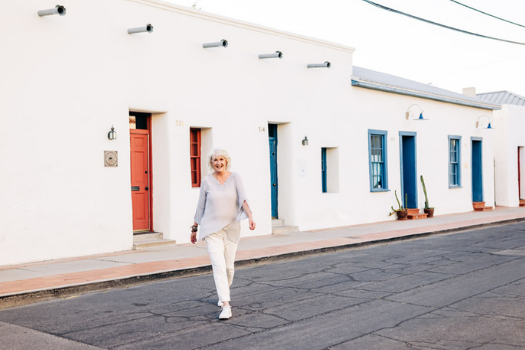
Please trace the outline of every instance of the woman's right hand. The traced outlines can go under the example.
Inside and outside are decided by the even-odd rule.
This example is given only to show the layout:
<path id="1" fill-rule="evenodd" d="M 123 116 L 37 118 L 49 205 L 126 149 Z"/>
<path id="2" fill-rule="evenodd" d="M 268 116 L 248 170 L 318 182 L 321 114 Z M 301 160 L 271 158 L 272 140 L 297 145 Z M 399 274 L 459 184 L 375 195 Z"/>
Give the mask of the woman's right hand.
<path id="1" fill-rule="evenodd" d="M 190 236 L 191 243 L 195 244 L 197 241 L 197 232 L 192 232 Z"/>

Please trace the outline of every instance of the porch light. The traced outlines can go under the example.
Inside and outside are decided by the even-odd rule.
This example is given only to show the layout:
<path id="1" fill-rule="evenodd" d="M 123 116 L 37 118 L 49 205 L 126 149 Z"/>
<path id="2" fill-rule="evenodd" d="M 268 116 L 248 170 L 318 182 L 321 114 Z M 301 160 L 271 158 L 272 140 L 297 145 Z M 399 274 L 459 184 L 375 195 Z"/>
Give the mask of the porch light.
<path id="1" fill-rule="evenodd" d="M 275 53 L 267 54 L 261 54 L 257 57 L 260 59 L 277 58 L 281 59 L 283 56 L 282 52 L 280 51 L 276 51 Z"/>
<path id="2" fill-rule="evenodd" d="M 491 126 L 491 122 L 489 117 L 485 115 L 480 115 L 482 116 L 479 116 L 476 122 L 476 128 L 495 129 Z M 486 118 L 488 122 L 486 128 L 485 126 L 484 128 L 485 124 L 481 119 L 484 119 Z"/>
<path id="3" fill-rule="evenodd" d="M 206 43 L 203 44 L 203 48 L 207 48 L 224 47 L 224 48 L 228 47 L 228 41 L 224 39 L 223 39 L 218 42 Z"/>
<path id="4" fill-rule="evenodd" d="M 331 67 L 331 63 L 327 61 L 326 61 L 323 63 L 307 64 L 307 68 L 329 68 Z"/>
<path id="5" fill-rule="evenodd" d="M 308 146 L 308 140 L 306 136 L 305 136 L 303 140 L 302 141 L 302 145 L 304 146 Z"/>
<path id="6" fill-rule="evenodd" d="M 111 127 L 111 131 L 108 132 L 108 139 L 111 140 L 116 140 L 117 136 L 117 132 L 115 130 L 113 126 Z"/>
<path id="7" fill-rule="evenodd" d="M 43 10 L 38 11 L 38 15 L 41 17 L 43 16 L 54 15 L 59 14 L 57 15 L 64 16 L 66 13 L 66 9 L 64 6 L 60 5 L 56 5 L 55 8 L 51 9 Z"/>
<path id="8" fill-rule="evenodd" d="M 419 120 L 417 121 L 429 120 L 425 118 L 424 119 L 423 112 L 424 112 L 420 106 L 416 104 L 411 104 L 413 105 L 410 105 L 405 113 L 406 120 Z M 414 118 L 412 119 L 412 116 L 414 116 L 414 111 L 411 111 L 411 108 L 414 107 L 415 105 L 418 109 L 419 107 L 419 116 L 418 118 Z"/>
<path id="9" fill-rule="evenodd" d="M 146 24 L 146 25 L 142 27 L 130 28 L 127 30 L 128 34 L 134 34 L 139 33 L 146 32 L 150 33 L 153 32 L 153 26 L 150 24 Z"/>

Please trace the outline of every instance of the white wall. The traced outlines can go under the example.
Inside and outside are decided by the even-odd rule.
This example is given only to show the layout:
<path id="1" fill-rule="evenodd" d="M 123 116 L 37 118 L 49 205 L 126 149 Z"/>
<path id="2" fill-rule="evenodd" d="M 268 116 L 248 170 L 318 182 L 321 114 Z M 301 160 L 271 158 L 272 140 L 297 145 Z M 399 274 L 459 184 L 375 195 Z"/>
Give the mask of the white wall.
<path id="1" fill-rule="evenodd" d="M 525 147 L 525 135 L 520 131 L 525 129 L 525 107 L 512 105 L 503 105 L 502 109 L 494 112 L 494 120 L 493 125 L 496 139 L 495 144 L 495 153 L 496 169 L 495 173 L 496 183 L 496 204 L 503 206 L 515 207 L 519 206 L 518 169 L 518 147 Z M 522 187 L 525 182 L 525 164 L 522 157 L 521 167 Z M 522 191 L 522 196 L 525 196 L 525 187 Z"/>
<path id="2" fill-rule="evenodd" d="M 400 193 L 401 184 L 400 171 L 400 148 L 399 131 L 417 132 L 417 168 L 419 208 L 423 208 L 425 200 L 419 177 L 424 176 L 430 203 L 435 209 L 436 215 L 472 211 L 471 154 L 471 137 L 483 137 L 483 173 L 484 198 L 487 206 L 494 205 L 493 153 L 492 146 L 493 131 L 474 127 L 479 115 L 491 115 L 492 111 L 354 87 L 347 93 L 348 105 L 345 118 L 335 118 L 325 117 L 324 121 L 335 126 L 331 128 L 312 128 L 308 134 L 310 142 L 309 149 L 313 174 L 307 179 L 302 180 L 302 191 L 297 200 L 300 226 L 304 230 L 390 220 L 395 220 L 395 216 L 387 217 L 391 206 L 397 207 L 394 190 Z M 388 181 L 390 192 L 370 192 L 369 178 L 368 129 L 383 130 L 387 131 Z M 327 146 L 338 147 L 340 160 L 339 169 L 340 186 L 338 193 L 321 193 L 320 186 L 321 180 L 320 159 L 320 148 Z M 448 135 L 461 135 L 461 188 L 449 188 L 448 177 Z M 426 121 L 405 120 L 405 113 L 408 107 L 415 103 L 419 104 L 425 112 Z M 317 136 L 312 135 L 314 129 Z"/>
<path id="3" fill-rule="evenodd" d="M 6 2 L 0 21 L 13 35 L 1 36 L 0 42 L 6 53 L 1 69 L 0 108 L 3 123 L 1 147 L 2 178 L 9 186 L 3 189 L 0 205 L 3 227 L 0 237 L 0 265 L 130 249 L 132 242 L 132 225 L 130 191 L 128 112 L 132 111 L 152 112 L 153 222 L 155 230 L 180 243 L 188 242 L 188 227 L 192 223 L 198 189 L 191 188 L 189 166 L 189 127 L 207 127 L 214 145 L 227 148 L 233 158 L 233 169 L 243 175 L 258 224 L 257 234 L 271 234 L 267 124 L 271 121 L 282 123 L 313 114 L 321 116 L 326 106 L 325 96 L 347 83 L 351 70 L 351 48 L 287 34 L 178 7 L 155 2 L 101 1 L 77 1 L 66 4 L 66 16 L 38 17 L 36 12 L 46 5 L 39 1 Z M 104 168 L 103 150 L 119 151 L 119 167 Z M 228 49 L 202 49 L 202 43 L 217 41 L 224 38 L 230 41 Z M 153 23 L 154 33 L 128 35 L 126 29 Z M 258 54 L 283 50 L 283 60 L 258 60 Z M 330 70 L 307 70 L 306 64 L 327 61 L 334 65 Z M 118 140 L 108 141 L 106 135 L 113 124 L 118 133 Z M 293 205 L 282 200 L 283 213 L 294 213 Z M 288 142 L 295 143 L 296 131 L 291 127 Z"/>
<path id="4" fill-rule="evenodd" d="M 0 47 L 12 54 L 2 56 L 0 95 L 0 149 L 1 179 L 5 183 L 1 195 L 0 265 L 93 254 L 132 248 L 132 227 L 128 111 L 151 112 L 153 229 L 180 243 L 187 243 L 199 190 L 191 187 L 189 152 L 189 128 L 206 128 L 203 148 L 220 147 L 230 150 L 233 170 L 242 174 L 258 227 L 256 231 L 243 230 L 243 235 L 271 235 L 271 211 L 268 123 L 278 123 L 279 218 L 304 230 L 389 220 L 389 207 L 395 203 L 393 190 L 399 189 L 399 131 L 416 131 L 418 175 L 423 174 L 436 215 L 472 210 L 470 175 L 470 136 L 483 136 L 486 204 L 493 204 L 492 143 L 490 131 L 474 128 L 477 117 L 490 111 L 351 87 L 353 49 L 153 1 L 95 0 L 68 3 L 66 16 L 37 17 L 36 12 L 44 7 L 40 1 L 6 2 L 0 22 L 16 35 L 0 36 Z M 367 129 L 388 130 L 389 192 L 371 193 L 369 189 Z M 448 135 L 462 135 L 462 189 L 448 189 Z M 331 148 L 330 170 L 331 193 L 321 193 L 320 148 Z M 422 106 L 429 122 L 405 121 L 405 109 L 414 102 Z M 119 151 L 119 167 L 104 168 L 103 150 Z M 155 32 L 127 35 L 126 29 L 152 23 Z M 229 48 L 202 49 L 202 43 L 228 39 Z M 258 54 L 278 51 L 284 52 L 284 59 L 258 60 Z M 332 62 L 331 69 L 306 69 L 307 63 Z M 113 124 L 119 139 L 110 142 L 106 135 Z M 420 188 L 419 203 L 423 208 L 424 196 Z M 310 145 L 300 143 L 306 135 Z"/>
<path id="5" fill-rule="evenodd" d="M 3 3 L 5 11 L 0 14 L 0 23 L 12 34 L 0 36 L 0 43 L 4 53 L 0 70 L 2 81 L 0 85 L 0 117 L 4 126 L 0 130 L 0 149 L 1 179 L 4 184 L 0 197 L 0 265 L 129 249 L 132 243 L 131 220 L 130 186 L 128 123 L 126 50 L 119 50 L 111 44 L 120 40 L 103 26 L 98 26 L 95 13 L 96 8 L 87 3 L 73 3 L 68 9 L 68 14 L 61 18 L 41 18 L 35 14 L 44 4 L 40 1 L 11 2 Z M 103 150 L 115 150 L 119 152 L 119 168 L 104 168 Z M 106 136 L 113 124 L 118 133 L 118 139 L 110 142 Z M 111 61 L 103 58 L 110 53 L 115 56 Z M 114 21 L 107 21 L 110 29 Z"/>

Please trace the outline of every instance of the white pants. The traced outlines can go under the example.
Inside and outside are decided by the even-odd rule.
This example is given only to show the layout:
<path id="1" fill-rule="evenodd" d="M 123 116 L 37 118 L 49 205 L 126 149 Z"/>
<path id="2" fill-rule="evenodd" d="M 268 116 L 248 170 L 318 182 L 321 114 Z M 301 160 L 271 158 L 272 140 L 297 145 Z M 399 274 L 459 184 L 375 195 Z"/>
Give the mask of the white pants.
<path id="1" fill-rule="evenodd" d="M 229 240 L 226 231 L 220 230 L 219 232 L 208 235 L 204 239 L 206 242 L 212 265 L 214 279 L 220 304 L 227 301 L 230 302 L 230 287 L 233 281 L 234 273 L 234 264 L 235 256 L 238 244 Z"/>

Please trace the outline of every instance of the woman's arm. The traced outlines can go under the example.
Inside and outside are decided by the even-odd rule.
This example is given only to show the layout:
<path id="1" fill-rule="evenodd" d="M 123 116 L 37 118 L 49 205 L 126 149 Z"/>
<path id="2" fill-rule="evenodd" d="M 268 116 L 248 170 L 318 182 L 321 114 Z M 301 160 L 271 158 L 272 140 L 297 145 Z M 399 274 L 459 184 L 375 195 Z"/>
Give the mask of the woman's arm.
<path id="1" fill-rule="evenodd" d="M 247 198 L 242 179 L 236 172 L 235 174 L 235 182 L 238 198 L 238 204 L 241 210 L 237 218 L 238 220 L 242 220 L 247 217 L 249 220 L 249 229 L 254 230 L 256 226 L 251 209 L 250 209 Z"/>
<path id="2" fill-rule="evenodd" d="M 194 224 L 200 224 L 202 219 L 204 215 L 206 204 L 206 187 L 204 179 L 202 180 L 200 191 L 199 198 L 194 218 Z"/>
<path id="3" fill-rule="evenodd" d="M 250 230 L 254 230 L 256 226 L 256 224 L 254 220 L 253 219 L 253 215 L 246 200 L 245 200 L 242 205 L 243 209 L 247 215 L 248 217 L 249 222 L 249 226 Z"/>
<path id="4" fill-rule="evenodd" d="M 204 215 L 206 203 L 206 190 L 205 186 L 206 182 L 205 183 L 204 177 L 201 183 L 199 198 L 194 218 L 194 222 L 192 226 L 191 231 L 190 239 L 192 243 L 196 243 L 197 241 L 197 229 Z"/>

